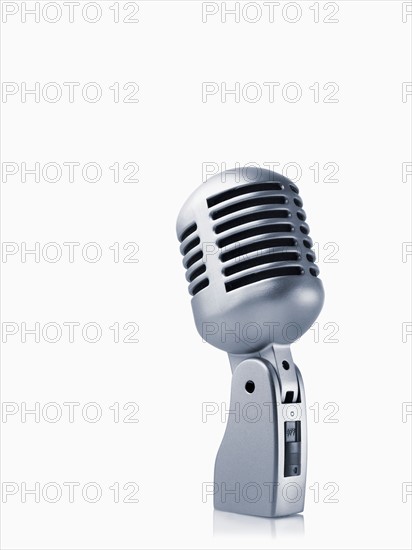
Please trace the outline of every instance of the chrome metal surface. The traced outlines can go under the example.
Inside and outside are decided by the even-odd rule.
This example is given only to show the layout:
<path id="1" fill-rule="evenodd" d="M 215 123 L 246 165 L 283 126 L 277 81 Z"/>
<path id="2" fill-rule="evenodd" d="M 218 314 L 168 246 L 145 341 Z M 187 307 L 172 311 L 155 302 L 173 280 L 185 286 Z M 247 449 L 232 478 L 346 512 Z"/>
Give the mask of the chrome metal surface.
<path id="1" fill-rule="evenodd" d="M 302 378 L 292 359 L 289 346 L 310 328 L 323 307 L 324 293 L 303 206 L 297 186 L 283 176 L 264 169 L 238 168 L 216 175 L 194 191 L 182 207 L 177 222 L 177 233 L 181 246 L 196 327 L 204 340 L 228 353 L 233 374 L 230 410 L 259 406 L 262 415 L 255 423 L 242 416 L 236 420 L 230 415 L 215 467 L 215 507 L 219 510 L 272 517 L 294 514 L 303 510 L 306 473 L 306 428 L 305 399 Z M 251 482 L 256 491 L 262 491 L 256 498 L 250 496 Z"/>

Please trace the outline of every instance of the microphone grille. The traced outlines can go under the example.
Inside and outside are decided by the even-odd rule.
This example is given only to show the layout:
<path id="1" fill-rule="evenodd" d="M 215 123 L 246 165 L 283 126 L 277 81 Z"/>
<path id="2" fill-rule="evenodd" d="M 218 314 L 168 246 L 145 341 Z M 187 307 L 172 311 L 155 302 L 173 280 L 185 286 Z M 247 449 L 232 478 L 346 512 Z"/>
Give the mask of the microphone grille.
<path id="1" fill-rule="evenodd" d="M 302 200 L 297 186 L 286 178 L 272 172 L 276 178 L 233 186 L 206 197 L 205 206 L 208 214 L 209 224 L 208 237 L 213 235 L 214 242 L 217 247 L 220 264 L 220 275 L 223 279 L 226 293 L 257 282 L 284 276 L 301 276 L 318 277 L 319 270 L 315 263 L 315 254 L 312 249 L 313 243 L 310 237 Z M 179 236 L 184 265 L 187 270 L 186 277 L 189 282 L 189 293 L 194 296 L 209 285 L 209 277 L 213 277 L 213 273 L 208 275 L 206 264 L 203 258 L 202 239 L 195 220 L 187 225 Z"/>

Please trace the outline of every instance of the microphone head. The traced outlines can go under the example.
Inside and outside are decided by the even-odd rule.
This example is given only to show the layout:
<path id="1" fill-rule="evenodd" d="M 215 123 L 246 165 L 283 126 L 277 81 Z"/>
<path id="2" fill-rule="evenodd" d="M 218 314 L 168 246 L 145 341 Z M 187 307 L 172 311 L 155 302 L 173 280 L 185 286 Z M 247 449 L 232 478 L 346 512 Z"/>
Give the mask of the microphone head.
<path id="1" fill-rule="evenodd" d="M 228 170 L 209 179 L 194 191 L 182 207 L 177 220 L 177 232 L 192 301 L 192 308 L 197 329 L 203 339 L 215 346 L 232 354 L 247 354 L 259 351 L 272 344 L 289 345 L 310 328 L 320 312 L 324 301 L 324 291 L 317 266 L 302 201 L 297 186 L 285 177 L 270 170 L 249 167 Z"/>

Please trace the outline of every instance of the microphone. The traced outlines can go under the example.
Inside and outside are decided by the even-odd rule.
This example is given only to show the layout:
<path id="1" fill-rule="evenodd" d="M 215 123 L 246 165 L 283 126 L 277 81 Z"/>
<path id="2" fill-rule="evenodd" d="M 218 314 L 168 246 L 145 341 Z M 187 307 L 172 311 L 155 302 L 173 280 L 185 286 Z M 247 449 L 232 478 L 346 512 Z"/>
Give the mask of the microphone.
<path id="1" fill-rule="evenodd" d="M 212 492 L 216 509 L 236 513 L 269 517 L 285 516 L 303 511 L 305 494 L 307 449 L 306 405 L 302 377 L 291 356 L 290 345 L 309 329 L 321 311 L 324 295 L 303 205 L 297 186 L 285 177 L 270 170 L 249 167 L 227 170 L 209 179 L 194 191 L 182 207 L 177 220 L 177 229 L 196 327 L 203 340 L 228 353 L 232 371 L 231 400 L 226 430 L 216 458 Z"/>

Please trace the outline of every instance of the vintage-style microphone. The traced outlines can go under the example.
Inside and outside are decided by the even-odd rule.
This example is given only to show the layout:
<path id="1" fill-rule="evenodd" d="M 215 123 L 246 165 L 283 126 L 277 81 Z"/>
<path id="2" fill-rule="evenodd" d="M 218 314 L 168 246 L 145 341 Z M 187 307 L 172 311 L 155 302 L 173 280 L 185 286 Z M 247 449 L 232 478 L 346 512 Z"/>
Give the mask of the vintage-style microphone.
<path id="1" fill-rule="evenodd" d="M 269 170 L 249 167 L 229 170 L 215 176 L 196 189 L 181 209 L 177 223 L 177 234 L 180 241 L 196 326 L 203 339 L 228 353 L 232 369 L 231 411 L 237 410 L 239 414 L 230 414 L 223 439 L 215 462 L 214 505 L 218 510 L 270 517 L 289 515 L 303 511 L 305 494 L 307 441 L 305 396 L 301 375 L 291 356 L 290 345 L 311 327 L 323 305 L 324 293 L 317 266 L 302 201 L 297 186 L 283 176 Z"/>

